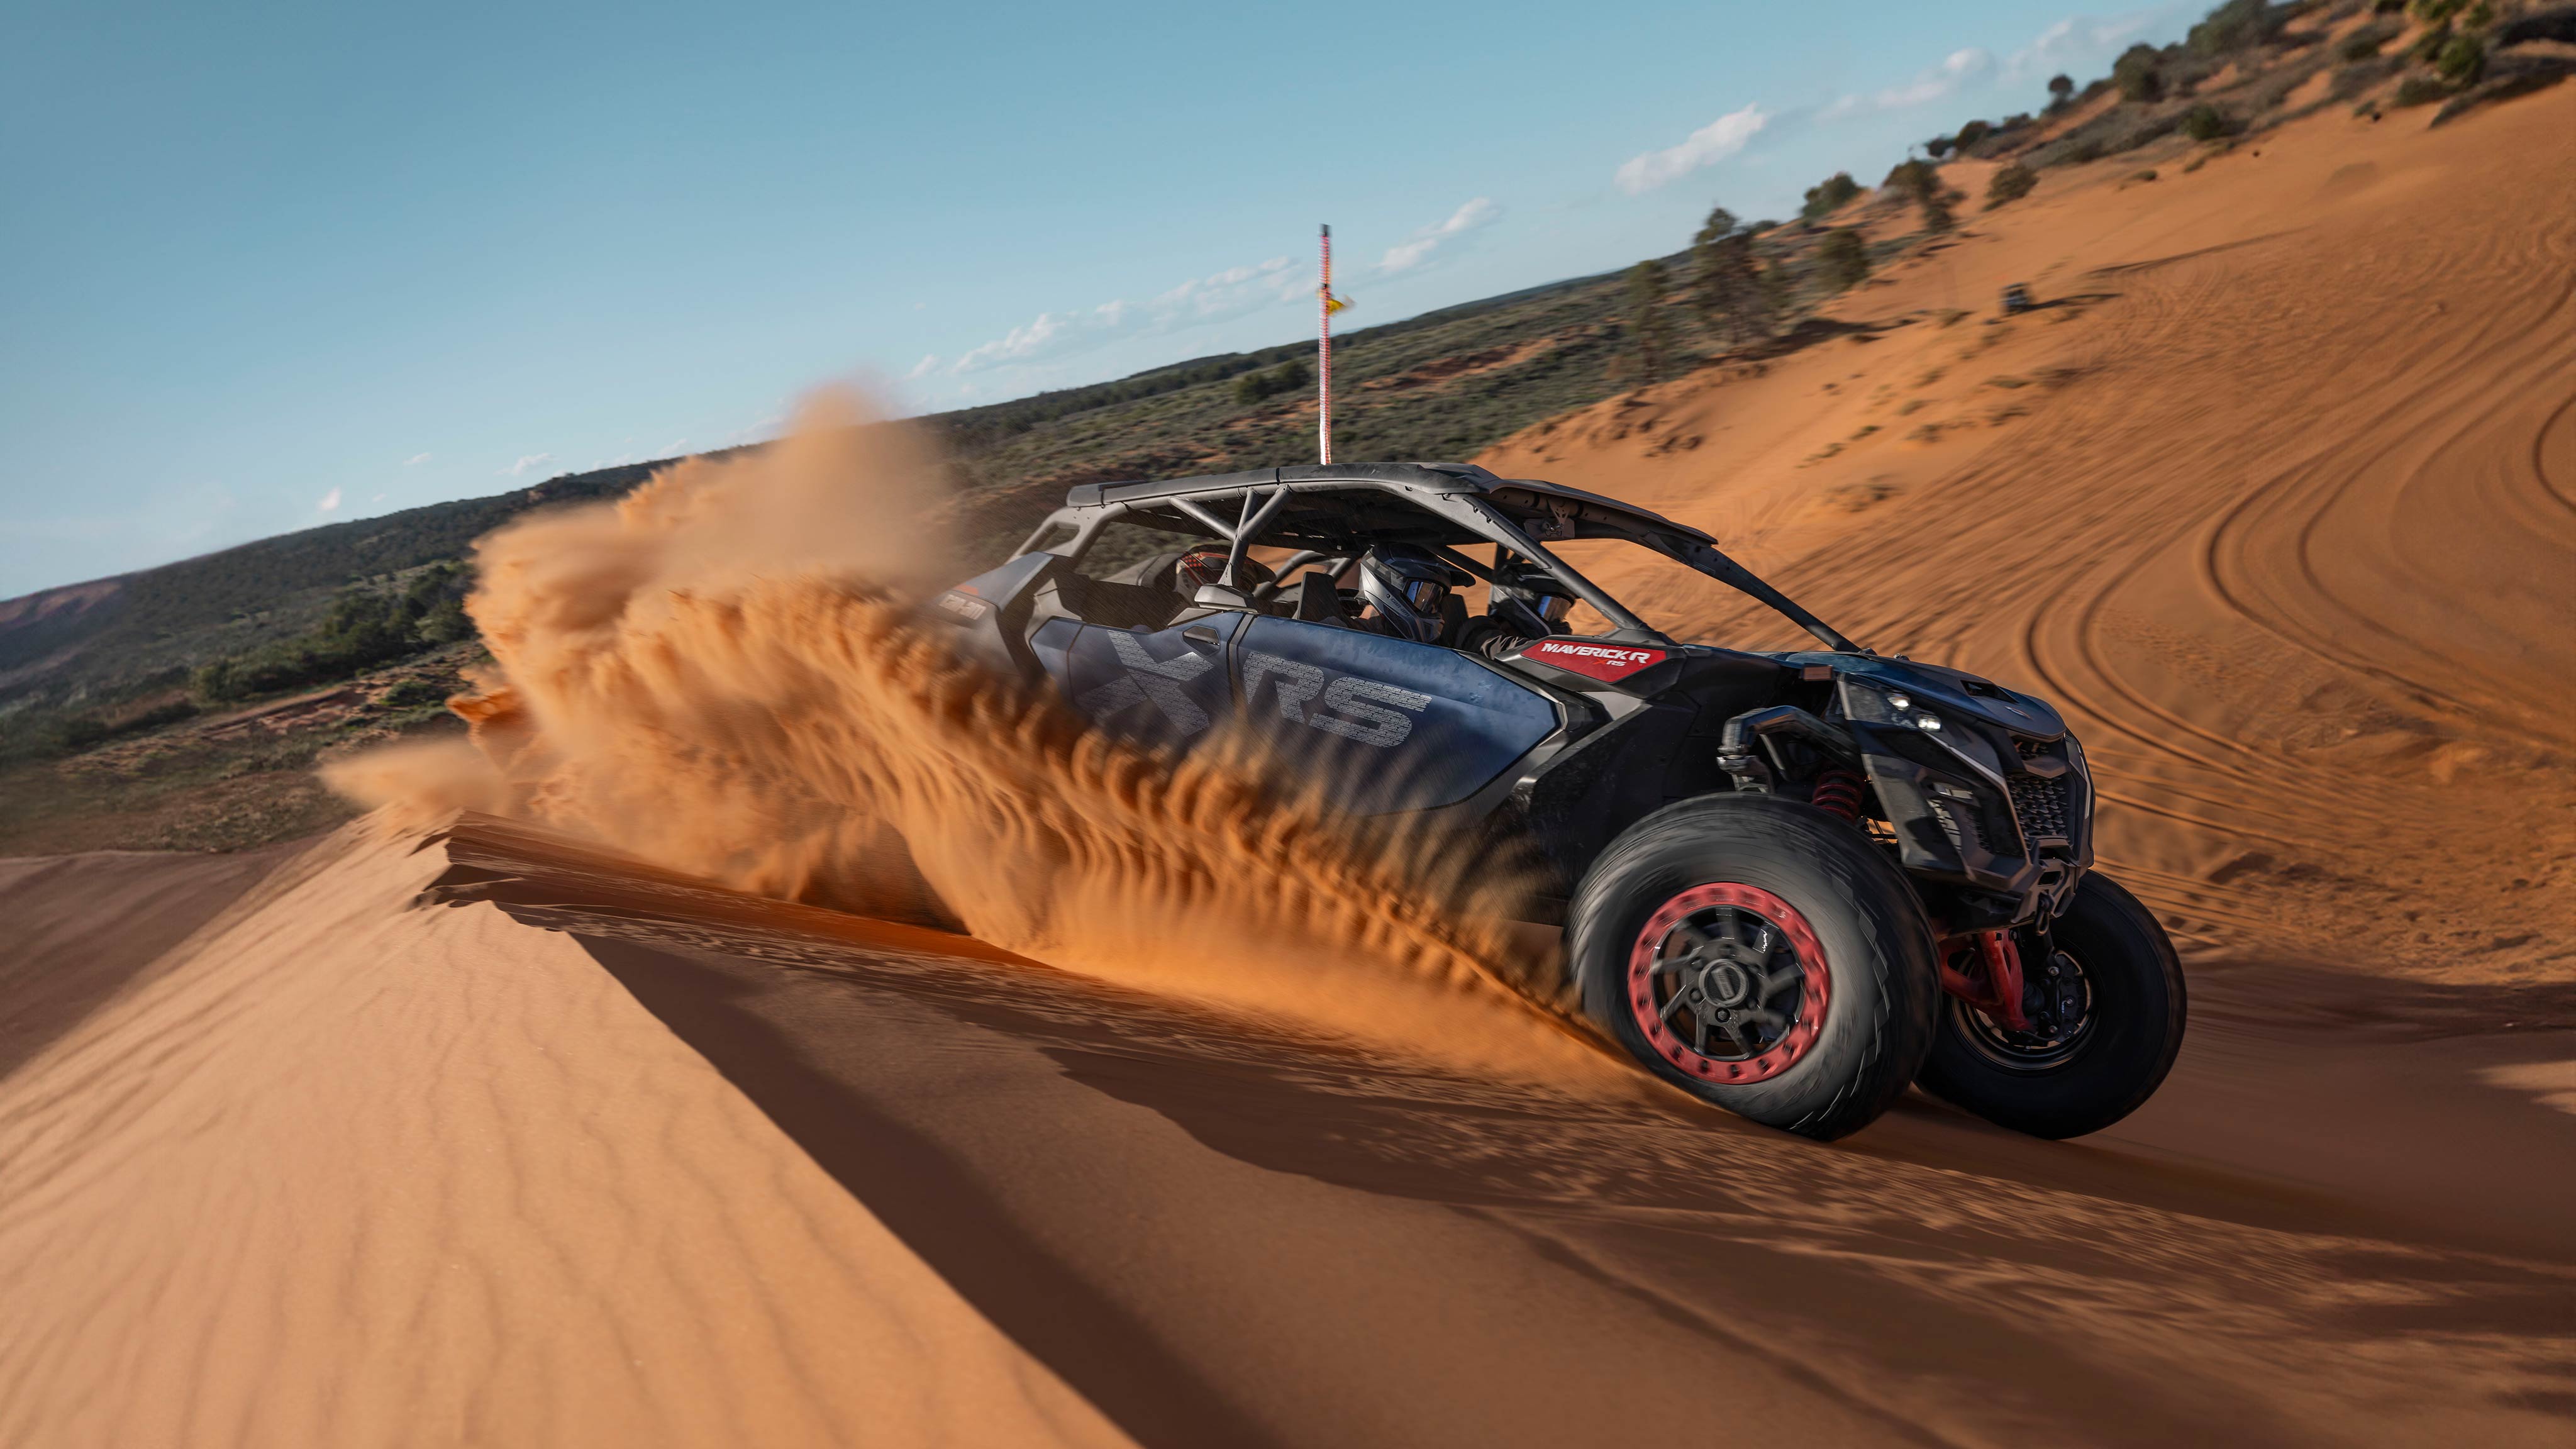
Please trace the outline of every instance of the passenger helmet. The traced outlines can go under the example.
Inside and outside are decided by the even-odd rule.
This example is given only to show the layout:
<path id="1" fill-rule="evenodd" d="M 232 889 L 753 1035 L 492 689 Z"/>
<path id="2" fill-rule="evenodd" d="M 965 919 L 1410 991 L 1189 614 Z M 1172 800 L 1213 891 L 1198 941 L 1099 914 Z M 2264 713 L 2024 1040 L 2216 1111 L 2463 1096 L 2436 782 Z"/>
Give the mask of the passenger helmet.
<path id="1" fill-rule="evenodd" d="M 1565 620 L 1575 600 L 1560 581 L 1544 570 L 1528 562 L 1513 562 L 1495 572 L 1488 613 L 1521 636 L 1536 637 L 1566 631 Z"/>
<path id="2" fill-rule="evenodd" d="M 1361 557 L 1358 573 L 1360 601 L 1374 609 L 1389 633 L 1427 643 L 1437 642 L 1443 627 L 1443 605 L 1453 588 L 1472 582 L 1471 577 L 1418 545 L 1382 544 L 1369 548 Z"/>

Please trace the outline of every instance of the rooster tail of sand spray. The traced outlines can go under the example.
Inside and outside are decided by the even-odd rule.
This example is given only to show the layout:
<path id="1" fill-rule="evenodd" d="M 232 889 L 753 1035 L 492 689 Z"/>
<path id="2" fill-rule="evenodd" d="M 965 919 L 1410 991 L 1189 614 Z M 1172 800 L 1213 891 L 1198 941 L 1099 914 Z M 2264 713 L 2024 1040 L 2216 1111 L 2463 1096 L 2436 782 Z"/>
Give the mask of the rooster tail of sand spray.
<path id="1" fill-rule="evenodd" d="M 1219 742 L 1182 759 L 1138 749 L 1081 724 L 1049 694 L 984 674 L 914 623 L 924 583 L 947 555 L 939 459 L 918 432 L 839 397 L 810 406 L 790 438 L 752 455 L 677 463 L 622 500 L 529 515 L 478 542 L 471 611 L 495 662 L 453 706 L 471 724 L 471 762 L 442 751 L 436 770 L 353 761 L 330 772 L 335 786 L 369 804 L 496 809 L 757 894 L 959 927 L 995 945 L 1075 969 L 1250 1005 L 1300 1009 L 1299 991 L 1387 995 L 1484 1003 L 1469 1014 L 1559 1001 L 1551 969 L 1514 952 L 1496 904 L 1520 884 L 1522 862 L 1487 841 L 1443 833 L 1417 815 L 1360 820 L 1329 808 L 1321 788 L 1286 792 L 1241 741 Z"/>

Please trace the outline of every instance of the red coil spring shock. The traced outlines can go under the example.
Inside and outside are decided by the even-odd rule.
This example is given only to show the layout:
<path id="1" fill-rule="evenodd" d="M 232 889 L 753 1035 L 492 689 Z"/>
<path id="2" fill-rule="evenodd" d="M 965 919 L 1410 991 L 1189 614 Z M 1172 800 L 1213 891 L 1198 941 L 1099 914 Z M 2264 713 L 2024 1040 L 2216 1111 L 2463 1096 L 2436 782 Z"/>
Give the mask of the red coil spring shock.
<path id="1" fill-rule="evenodd" d="M 1829 768 L 1819 772 L 1811 793 L 1811 804 L 1848 821 L 1857 821 L 1861 810 L 1863 783 L 1861 777 L 1847 770 Z"/>

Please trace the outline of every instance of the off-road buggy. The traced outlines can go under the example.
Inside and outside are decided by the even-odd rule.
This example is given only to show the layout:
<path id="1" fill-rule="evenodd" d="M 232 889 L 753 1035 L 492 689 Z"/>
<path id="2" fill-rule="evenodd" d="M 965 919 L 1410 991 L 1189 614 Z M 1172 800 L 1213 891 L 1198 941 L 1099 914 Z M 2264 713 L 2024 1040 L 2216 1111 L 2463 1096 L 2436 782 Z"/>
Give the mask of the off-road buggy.
<path id="1" fill-rule="evenodd" d="M 1590 1016 L 1666 1080 L 1756 1121 L 1824 1139 L 1871 1122 L 1912 1082 L 1998 1124 L 2051 1138 L 2093 1132 L 2139 1107 L 2166 1076 L 2184 1031 L 2185 985 L 2167 936 L 2133 896 L 2091 868 L 2093 786 L 2082 750 L 2049 704 L 1969 674 L 1869 652 L 1725 556 L 1707 534 L 1606 497 L 1458 465 L 1370 464 L 1291 467 L 1168 481 L 1080 485 L 1009 562 L 938 596 L 927 612 L 955 627 L 959 649 L 1015 676 L 1050 682 L 1095 724 L 1149 745 L 1185 751 L 1230 723 L 1363 812 L 1428 812 L 1432 823 L 1523 841 L 1544 880 L 1519 913 L 1566 929 L 1566 964 Z M 1624 539 L 1764 602 L 1817 639 L 1818 651 L 1762 653 L 1678 642 L 1660 633 L 1548 550 L 1551 542 Z M 1447 646 L 1472 623 L 1452 593 L 1442 643 L 1380 633 L 1343 585 L 1377 550 L 1429 557 L 1487 585 L 1488 612 L 1520 619 L 1525 635 L 1474 651 Z M 1083 565 L 1120 521 L 1204 544 L 1194 570 L 1160 557 L 1096 577 Z M 1533 593 L 1588 605 L 1610 627 L 1579 637 Z"/>

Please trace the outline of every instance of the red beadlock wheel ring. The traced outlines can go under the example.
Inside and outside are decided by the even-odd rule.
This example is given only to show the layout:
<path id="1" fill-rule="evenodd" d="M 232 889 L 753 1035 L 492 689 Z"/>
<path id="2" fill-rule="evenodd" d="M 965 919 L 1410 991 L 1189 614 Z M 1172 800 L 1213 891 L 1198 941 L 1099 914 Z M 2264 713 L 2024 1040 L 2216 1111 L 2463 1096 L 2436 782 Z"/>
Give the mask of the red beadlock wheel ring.
<path id="1" fill-rule="evenodd" d="M 1780 897 L 1756 888 L 1732 882 L 1695 886 L 1672 897 L 1648 919 L 1633 945 L 1627 970 L 1626 993 L 1632 1019 L 1660 1056 L 1688 1074 L 1714 1083 L 1745 1084 L 1773 1078 L 1803 1058 L 1820 1034 L 1830 996 L 1830 980 L 1822 945 L 1803 916 Z M 1654 998 L 1654 969 L 1662 945 L 1674 928 L 1695 914 L 1715 907 L 1731 907 L 1754 916 L 1778 931 L 1794 951 L 1800 970 L 1800 995 L 1796 1019 L 1787 1033 L 1757 1056 L 1734 1060 L 1704 1056 L 1671 1031 Z"/>

